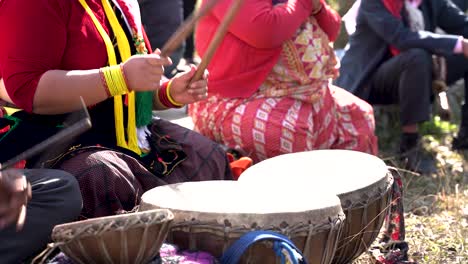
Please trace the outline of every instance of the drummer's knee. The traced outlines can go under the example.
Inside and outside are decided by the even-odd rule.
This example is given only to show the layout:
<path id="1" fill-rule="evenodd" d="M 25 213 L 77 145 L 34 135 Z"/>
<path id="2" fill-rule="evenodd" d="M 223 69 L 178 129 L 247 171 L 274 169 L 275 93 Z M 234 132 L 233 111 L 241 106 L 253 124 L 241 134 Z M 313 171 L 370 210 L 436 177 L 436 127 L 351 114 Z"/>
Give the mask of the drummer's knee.
<path id="1" fill-rule="evenodd" d="M 74 176 L 69 173 L 62 171 L 56 170 L 58 171 L 54 171 L 55 176 L 58 180 L 56 188 L 56 204 L 57 210 L 61 212 L 64 221 L 72 221 L 77 219 L 80 214 L 82 207 L 82 197 L 79 186 L 78 182 Z"/>

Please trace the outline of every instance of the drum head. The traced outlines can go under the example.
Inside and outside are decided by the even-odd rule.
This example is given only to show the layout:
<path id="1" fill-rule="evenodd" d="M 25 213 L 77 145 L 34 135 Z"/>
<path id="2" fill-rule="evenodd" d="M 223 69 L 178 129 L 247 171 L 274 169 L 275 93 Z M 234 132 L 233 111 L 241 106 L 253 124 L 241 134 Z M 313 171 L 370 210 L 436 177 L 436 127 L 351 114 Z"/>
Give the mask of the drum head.
<path id="1" fill-rule="evenodd" d="M 198 220 L 202 218 L 211 219 L 237 219 L 241 222 L 247 218 L 255 219 L 255 223 L 262 222 L 275 221 L 275 215 L 281 215 L 290 218 L 296 217 L 298 221 L 311 221 L 313 217 L 318 220 L 336 215 L 342 212 L 339 199 L 335 194 L 316 192 L 312 195 L 309 188 L 295 187 L 288 187 L 277 189 L 266 187 L 262 184 L 256 185 L 247 185 L 234 181 L 204 181 L 202 182 L 190 182 L 157 187 L 143 194 L 140 209 L 145 210 L 156 208 L 167 208 L 174 212 L 176 222 L 183 215 L 196 215 Z M 228 217 L 237 215 L 239 217 Z"/>
<path id="2" fill-rule="evenodd" d="M 319 189 L 333 193 L 338 195 L 364 189 L 369 186 L 379 183 L 386 184 L 388 171 L 387 167 L 383 161 L 375 156 L 361 152 L 346 150 L 316 150 L 313 151 L 285 154 L 268 159 L 258 163 L 248 169 L 240 176 L 239 181 L 244 184 L 251 185 L 265 184 L 269 186 L 278 184 L 282 186 L 293 186 L 306 185 L 313 190 Z"/>

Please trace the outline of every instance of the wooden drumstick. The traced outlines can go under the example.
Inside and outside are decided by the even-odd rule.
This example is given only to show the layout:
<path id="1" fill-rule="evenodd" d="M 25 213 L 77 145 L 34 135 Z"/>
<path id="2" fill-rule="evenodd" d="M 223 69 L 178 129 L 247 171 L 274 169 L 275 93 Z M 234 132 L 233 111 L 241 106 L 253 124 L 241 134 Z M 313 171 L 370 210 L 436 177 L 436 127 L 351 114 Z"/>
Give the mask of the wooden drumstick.
<path id="1" fill-rule="evenodd" d="M 76 136 L 82 133 L 91 128 L 91 120 L 85 104 L 82 97 L 80 97 L 82 107 L 82 111 L 85 115 L 83 119 L 69 127 L 64 128 L 63 130 L 43 141 L 37 144 L 31 148 L 23 152 L 11 159 L 1 164 L 0 171 L 2 171 L 14 165 L 19 162 L 30 158 L 48 149 L 57 144 L 61 144 L 63 140 Z"/>
<path id="2" fill-rule="evenodd" d="M 212 0 L 201 6 L 198 11 L 193 12 L 183 23 L 170 38 L 161 49 L 161 56 L 166 57 L 170 56 L 185 40 L 193 30 L 197 22 L 203 17 L 216 5 L 219 0 Z"/>
<path id="3" fill-rule="evenodd" d="M 203 57 L 200 64 L 197 69 L 193 78 L 192 77 L 192 82 L 200 80 L 203 78 L 204 72 L 212 58 L 214 54 L 224 37 L 228 30 L 229 26 L 237 14 L 244 1 L 245 0 L 235 0 L 225 17 L 219 26 Z"/>

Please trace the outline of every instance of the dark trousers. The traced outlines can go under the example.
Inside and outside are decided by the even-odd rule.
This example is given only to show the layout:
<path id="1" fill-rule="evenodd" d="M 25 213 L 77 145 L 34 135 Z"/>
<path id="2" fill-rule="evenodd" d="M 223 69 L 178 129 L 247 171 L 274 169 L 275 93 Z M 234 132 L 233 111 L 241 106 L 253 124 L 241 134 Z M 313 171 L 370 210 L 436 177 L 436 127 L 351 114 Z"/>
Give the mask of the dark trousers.
<path id="1" fill-rule="evenodd" d="M 188 59 L 192 59 L 194 54 L 195 49 L 194 46 L 194 35 L 190 33 L 190 36 L 186 39 L 185 46 L 184 54 L 184 58 Z M 191 15 L 195 9 L 196 4 L 197 0 L 183 0 L 184 19 L 185 19 Z"/>
<path id="2" fill-rule="evenodd" d="M 464 96 L 464 100 L 465 104 L 468 103 L 468 59 L 463 55 L 452 55 L 450 56 L 446 56 L 447 70 L 447 84 L 450 85 L 456 82 L 461 79 L 464 79 L 465 90 Z M 464 117 L 467 121 L 468 116 Z"/>
<path id="3" fill-rule="evenodd" d="M 400 108 L 400 119 L 402 125 L 410 125 L 429 120 L 431 108 L 432 80 L 432 59 L 430 54 L 424 50 L 420 49 L 410 49 L 390 58 L 379 67 L 373 76 L 370 83 L 370 92 L 369 103 L 374 104 L 399 104 Z"/>
<path id="4" fill-rule="evenodd" d="M 25 171 L 25 175 L 32 186 L 32 198 L 28 204 L 25 224 L 22 230 L 17 233 L 14 225 L 0 231 L 0 263 L 5 264 L 11 264 L 20 263 L 25 260 L 32 257 L 43 249 L 50 240 L 51 231 L 55 225 L 76 220 L 79 216 L 82 205 L 82 201 L 79 187 L 75 178 L 71 175 L 65 172 L 56 170 L 47 170 L 29 170 Z"/>
<path id="5" fill-rule="evenodd" d="M 183 7 L 182 0 L 166 0 L 162 1 L 150 0 L 139 0 L 141 15 L 141 19 L 153 50 L 153 51 L 158 47 L 160 50 L 182 23 L 183 19 Z M 171 78 L 176 74 L 176 68 L 183 55 L 184 46 L 182 45 L 170 55 L 173 64 L 165 67 L 165 76 Z"/>

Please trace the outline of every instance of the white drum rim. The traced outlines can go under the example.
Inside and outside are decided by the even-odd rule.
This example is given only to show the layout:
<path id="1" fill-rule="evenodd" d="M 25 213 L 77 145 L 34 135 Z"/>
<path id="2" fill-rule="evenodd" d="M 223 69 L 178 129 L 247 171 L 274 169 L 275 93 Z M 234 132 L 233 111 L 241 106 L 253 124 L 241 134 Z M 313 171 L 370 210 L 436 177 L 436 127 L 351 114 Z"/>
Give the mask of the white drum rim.
<path id="1" fill-rule="evenodd" d="M 387 166 L 379 157 L 366 153 L 352 150 L 330 149 L 318 150 L 300 152 L 283 154 L 260 162 L 247 169 L 240 177 L 238 181 L 244 184 L 252 184 L 262 182 L 271 186 L 278 184 L 283 185 L 290 181 L 297 184 L 306 182 L 312 184 L 312 183 L 330 188 L 331 184 L 334 184 L 335 192 L 339 196 L 377 186 L 383 187 L 387 184 L 389 171 Z M 313 166 L 318 161 L 312 160 L 302 168 L 307 169 L 307 172 L 299 171 L 298 168 L 289 168 L 277 166 L 281 161 L 286 162 L 294 162 L 294 160 L 303 160 L 305 156 L 310 157 L 316 157 L 338 155 L 342 154 L 356 159 L 361 157 L 372 162 L 372 166 L 375 170 L 375 175 L 369 174 L 369 172 L 364 170 L 361 172 L 366 173 L 370 176 L 367 182 L 350 181 L 351 185 L 345 186 L 341 185 L 336 182 L 331 182 L 328 177 L 333 177 L 331 172 L 325 177 L 315 177 L 309 173 L 315 168 L 309 168 L 306 166 Z M 265 167 L 270 168 L 274 168 L 276 172 L 280 171 L 280 174 L 290 173 L 289 178 L 286 176 L 276 183 L 274 182 L 275 178 L 264 175 L 269 172 L 261 172 Z M 330 169 L 341 170 L 342 168 L 338 167 L 334 167 Z M 325 170 L 327 168 L 323 167 L 319 169 Z M 323 164 L 318 164 L 321 166 L 326 166 Z M 270 179 L 270 183 L 265 181 Z M 360 173 L 357 175 L 363 177 Z M 348 176 L 353 178 L 353 175 Z M 356 170 L 360 168 L 355 167 Z"/>
<path id="2" fill-rule="evenodd" d="M 262 193 L 255 193 L 255 187 L 251 186 L 247 186 L 236 181 L 205 181 L 201 182 L 191 182 L 179 183 L 161 186 L 152 189 L 144 193 L 141 199 L 141 203 L 140 208 L 145 208 L 145 204 L 149 205 L 153 204 L 160 208 L 166 208 L 172 211 L 186 211 L 210 213 L 243 214 L 250 214 L 265 215 L 277 213 L 300 213 L 308 211 L 314 211 L 339 205 L 341 200 L 334 194 L 317 191 L 317 202 L 313 205 L 309 202 L 300 204 L 295 206 L 290 204 L 293 202 L 299 203 L 301 201 L 295 200 L 286 200 L 292 197 L 281 197 L 282 193 L 278 192 L 278 199 L 275 201 L 281 200 L 282 204 L 273 203 L 270 197 L 264 197 L 260 194 L 269 194 L 274 193 L 278 190 L 263 190 Z M 237 190 L 245 192 L 235 197 L 225 197 L 221 195 L 230 193 L 222 191 L 235 187 L 241 188 Z M 310 193 L 306 193 L 304 188 L 302 193 L 297 191 L 294 198 L 311 199 Z M 251 203 L 256 203 L 253 208 L 248 209 L 242 208 L 246 204 L 241 204 L 239 196 Z M 211 202 L 212 198 L 222 200 L 223 203 L 218 203 L 214 206 Z M 216 187 L 219 195 L 212 195 L 207 191 L 215 189 Z"/>
<path id="3" fill-rule="evenodd" d="M 316 223 L 320 223 L 343 213 L 340 200 L 335 194 L 322 194 L 327 196 L 328 204 L 307 210 L 291 211 L 277 211 L 265 212 L 243 211 L 203 210 L 203 208 L 195 210 L 189 206 L 184 207 L 179 204 L 171 203 L 172 200 L 166 194 L 171 188 L 188 186 L 192 188 L 205 185 L 210 183 L 214 186 L 221 184 L 229 187 L 230 184 L 239 186 L 243 185 L 233 181 L 206 181 L 204 182 L 194 182 L 180 183 L 162 186 L 157 187 L 143 194 L 140 205 L 140 210 L 147 210 L 157 208 L 165 208 L 171 210 L 174 214 L 174 226 L 181 222 L 199 221 L 202 222 L 210 222 L 218 224 L 222 224 L 229 222 L 233 225 L 250 227 L 251 223 L 255 223 L 259 226 L 265 226 L 278 225 L 288 220 L 292 223 L 302 223 L 307 224 L 311 222 Z M 316 198 L 320 199 L 320 195 Z M 310 193 L 308 197 L 310 200 Z M 300 201 L 304 203 L 308 202 Z"/>

